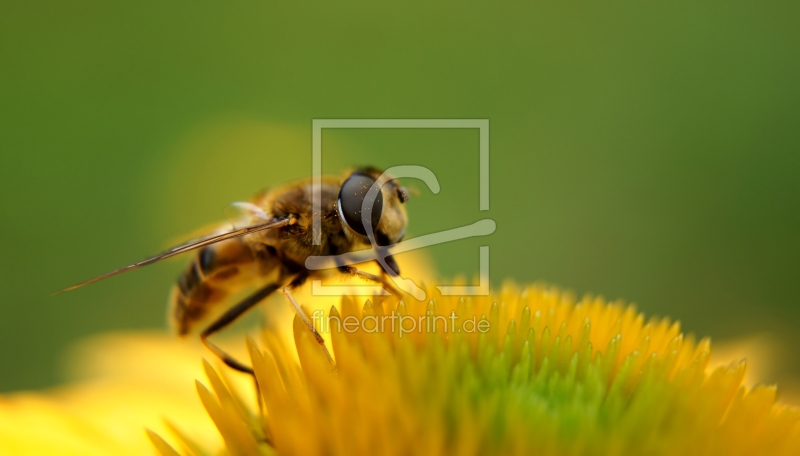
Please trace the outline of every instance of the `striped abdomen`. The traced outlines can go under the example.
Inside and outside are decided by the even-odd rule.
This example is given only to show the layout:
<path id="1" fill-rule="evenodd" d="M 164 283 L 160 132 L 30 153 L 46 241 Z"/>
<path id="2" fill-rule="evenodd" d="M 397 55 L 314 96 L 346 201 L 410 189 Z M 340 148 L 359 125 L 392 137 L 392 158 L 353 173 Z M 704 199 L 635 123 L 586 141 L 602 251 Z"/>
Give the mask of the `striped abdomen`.
<path id="1" fill-rule="evenodd" d="M 173 287 L 170 297 L 169 319 L 179 334 L 184 335 L 195 329 L 196 324 L 210 314 L 214 314 L 225 310 L 223 305 L 230 296 L 248 285 L 261 286 L 279 263 L 278 259 L 267 252 L 256 252 L 243 240 L 237 238 L 211 245 L 199 250 Z"/>

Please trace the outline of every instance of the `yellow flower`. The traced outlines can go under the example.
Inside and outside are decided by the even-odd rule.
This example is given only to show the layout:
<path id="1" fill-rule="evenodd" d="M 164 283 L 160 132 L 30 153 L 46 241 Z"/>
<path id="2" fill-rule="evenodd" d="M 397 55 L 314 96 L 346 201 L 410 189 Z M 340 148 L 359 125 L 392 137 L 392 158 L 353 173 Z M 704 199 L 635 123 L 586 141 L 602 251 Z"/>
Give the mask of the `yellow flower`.
<path id="1" fill-rule="evenodd" d="M 164 418 L 180 429 L 191 431 L 202 446 L 217 447 L 221 443 L 212 422 L 208 419 L 191 386 L 192 381 L 204 374 L 199 361 L 206 354 L 198 344 L 186 344 L 169 334 L 150 332 L 118 332 L 90 337 L 74 349 L 70 358 L 76 381 L 69 385 L 43 392 L 21 392 L 0 395 L 0 455 L 139 455 L 152 453 L 152 446 L 143 432 L 144 426 L 164 434 L 169 428 Z"/>
<path id="2" fill-rule="evenodd" d="M 706 372 L 711 349 L 708 340 L 696 341 L 667 319 L 646 319 L 632 307 L 587 298 L 579 302 L 555 290 L 536 286 L 521 290 L 509 284 L 497 296 L 460 298 L 435 295 L 430 288 L 431 303 L 399 302 L 394 298 L 377 298 L 360 307 L 354 298 L 344 298 L 340 311 L 331 307 L 328 338 L 336 360 L 335 369 L 307 329 L 295 318 L 294 336 L 299 366 L 290 349 L 274 337 L 265 337 L 263 350 L 250 340 L 248 344 L 258 383 L 262 411 L 248 410 L 209 364 L 205 366 L 211 389 L 198 382 L 197 388 L 204 405 L 219 430 L 230 454 L 785 454 L 800 454 L 800 411 L 775 403 L 775 387 L 742 388 L 744 361 Z M 173 454 L 164 441 L 152 436 L 163 454 Z"/>
<path id="3" fill-rule="evenodd" d="M 427 288 L 429 302 L 378 297 L 365 301 L 348 296 L 324 318 L 310 311 L 327 342 L 323 349 L 296 317 L 290 334 L 266 329 L 257 342 L 248 338 L 246 347 L 258 381 L 199 359 L 206 354 L 197 344 L 185 345 L 164 334 L 114 334 L 88 340 L 76 354 L 84 380 L 46 395 L 22 394 L 0 397 L 0 454 L 142 454 L 155 448 L 159 454 L 489 454 L 800 454 L 800 411 L 776 402 L 775 387 L 743 387 L 744 361 L 710 369 L 710 343 L 683 335 L 678 324 L 665 319 L 647 319 L 632 307 L 588 297 L 576 302 L 572 296 L 544 286 L 518 287 L 508 284 L 492 297 L 447 297 Z M 317 306 L 326 300 L 308 296 L 301 301 Z M 204 375 L 207 379 L 195 384 L 198 401 L 190 381 Z M 227 347 L 243 346 L 238 340 L 221 341 Z"/>

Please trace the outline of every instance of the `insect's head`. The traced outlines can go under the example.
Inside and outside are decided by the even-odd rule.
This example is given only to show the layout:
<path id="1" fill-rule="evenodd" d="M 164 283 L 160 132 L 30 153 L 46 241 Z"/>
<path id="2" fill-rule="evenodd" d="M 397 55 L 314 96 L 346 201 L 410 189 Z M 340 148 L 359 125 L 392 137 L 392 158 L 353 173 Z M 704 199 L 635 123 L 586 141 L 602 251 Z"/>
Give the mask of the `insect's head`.
<path id="1" fill-rule="evenodd" d="M 394 244 L 402 240 L 405 234 L 407 219 L 406 211 L 403 205 L 408 199 L 408 192 L 395 180 L 390 178 L 381 187 L 372 205 L 372 210 L 370 219 L 377 244 L 382 246 Z M 367 232 L 362 219 L 362 206 L 369 190 L 373 185 L 384 173 L 376 168 L 362 168 L 348 174 L 343 181 L 340 191 L 337 204 L 339 216 L 346 233 L 363 241 L 369 243 Z"/>

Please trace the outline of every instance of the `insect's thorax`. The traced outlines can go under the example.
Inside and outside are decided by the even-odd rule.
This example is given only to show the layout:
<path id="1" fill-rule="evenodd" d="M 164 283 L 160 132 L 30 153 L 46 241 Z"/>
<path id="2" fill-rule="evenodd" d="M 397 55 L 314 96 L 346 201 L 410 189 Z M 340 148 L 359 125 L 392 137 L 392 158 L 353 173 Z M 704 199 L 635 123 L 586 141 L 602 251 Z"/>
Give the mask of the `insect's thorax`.
<path id="1" fill-rule="evenodd" d="M 280 217 L 293 216 L 297 217 L 297 223 L 274 230 L 267 231 L 257 238 L 257 241 L 275 249 L 276 253 L 285 261 L 299 267 L 305 264 L 306 259 L 312 255 L 334 255 L 348 252 L 356 249 L 363 248 L 363 244 L 357 239 L 348 238 L 343 231 L 336 207 L 340 186 L 339 178 L 331 177 L 322 177 L 320 206 L 321 234 L 318 245 L 314 243 L 312 228 L 313 218 L 312 180 L 308 179 L 271 190 L 253 202 L 259 206 L 271 217 Z"/>

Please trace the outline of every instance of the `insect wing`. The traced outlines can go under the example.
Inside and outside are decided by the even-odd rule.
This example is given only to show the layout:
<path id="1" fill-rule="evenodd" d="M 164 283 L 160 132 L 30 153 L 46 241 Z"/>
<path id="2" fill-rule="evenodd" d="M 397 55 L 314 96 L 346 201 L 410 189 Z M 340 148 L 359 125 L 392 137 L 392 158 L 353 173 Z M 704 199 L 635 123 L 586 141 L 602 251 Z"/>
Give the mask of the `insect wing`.
<path id="1" fill-rule="evenodd" d="M 174 247 L 160 254 L 93 278 L 58 291 L 54 295 L 73 290 L 92 283 L 135 269 L 152 264 L 165 259 L 190 251 L 205 247 L 215 243 L 265 230 L 278 228 L 292 223 L 291 218 L 281 218 L 279 219 L 272 219 L 263 223 L 220 233 L 216 233 L 208 236 L 192 240 L 188 242 Z"/>

